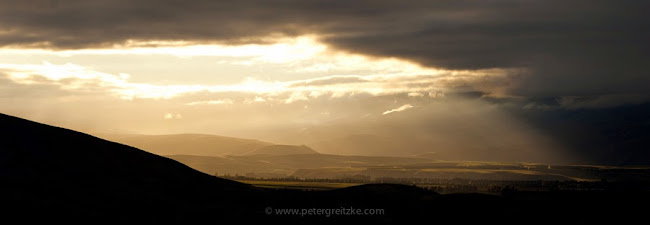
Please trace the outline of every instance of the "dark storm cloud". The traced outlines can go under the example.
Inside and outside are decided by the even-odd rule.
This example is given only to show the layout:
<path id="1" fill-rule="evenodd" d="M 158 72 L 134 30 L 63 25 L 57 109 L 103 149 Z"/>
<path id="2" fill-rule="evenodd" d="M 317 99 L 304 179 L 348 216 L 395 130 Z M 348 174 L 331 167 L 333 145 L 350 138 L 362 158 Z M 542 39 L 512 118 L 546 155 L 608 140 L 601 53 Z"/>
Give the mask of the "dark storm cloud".
<path id="1" fill-rule="evenodd" d="M 454 69 L 507 68 L 527 68 L 531 72 L 526 76 L 513 76 L 506 84 L 509 94 L 533 97 L 618 95 L 626 94 L 647 95 L 650 79 L 648 73 L 650 26 L 649 1 L 613 1 L 591 0 L 567 1 L 471 1 L 465 0 L 443 1 L 310 1 L 294 0 L 274 1 L 252 0 L 222 1 L 109 1 L 105 0 L 91 1 L 72 0 L 46 1 L 29 1 L 5 0 L 0 2 L 0 45 L 42 45 L 57 48 L 76 48 L 109 45 L 131 39 L 162 39 L 231 42 L 259 42 L 264 35 L 277 34 L 289 36 L 312 33 L 321 34 L 325 42 L 342 50 L 378 56 L 400 57 L 430 66 Z"/>

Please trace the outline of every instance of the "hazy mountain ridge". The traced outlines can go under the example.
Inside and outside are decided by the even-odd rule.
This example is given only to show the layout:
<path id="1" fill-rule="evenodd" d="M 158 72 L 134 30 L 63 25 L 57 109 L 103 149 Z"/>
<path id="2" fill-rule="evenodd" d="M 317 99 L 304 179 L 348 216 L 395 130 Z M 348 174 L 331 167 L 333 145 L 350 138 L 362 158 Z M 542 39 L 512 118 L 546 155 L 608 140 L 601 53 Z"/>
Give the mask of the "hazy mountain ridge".
<path id="1" fill-rule="evenodd" d="M 304 154 L 319 154 L 316 150 L 304 145 L 283 145 L 266 142 L 253 139 L 238 138 L 206 134 L 179 134 L 157 135 L 129 134 L 109 133 L 96 133 L 97 136 L 126 145 L 133 146 L 158 155 L 194 155 L 220 157 L 225 156 L 258 155 L 281 155 Z"/>
<path id="2" fill-rule="evenodd" d="M 180 134 L 158 135 L 126 134 L 120 134 L 98 133 L 97 135 L 106 139 L 143 149 L 152 153 L 162 155 L 172 155 L 176 154 L 193 155 L 213 156 L 236 155 L 242 155 L 263 147 L 272 145 L 274 144 L 252 139 L 247 139 L 204 134 Z"/>
<path id="3" fill-rule="evenodd" d="M 583 180 L 618 179 L 635 180 L 631 177 L 612 170 L 586 170 L 579 166 L 575 167 L 569 166 L 557 167 L 556 163 L 552 169 L 547 169 L 548 164 L 528 163 L 478 162 L 478 165 L 466 166 L 477 162 L 457 161 L 442 161 L 438 159 L 450 156 L 436 152 L 427 152 L 409 157 L 344 155 L 322 154 L 305 145 L 278 145 L 257 140 L 201 134 L 177 134 L 175 135 L 123 135 L 115 139 L 128 143 L 137 144 L 147 151 L 154 152 L 172 152 L 176 154 L 167 154 L 168 157 L 179 161 L 195 169 L 211 175 L 217 174 L 242 175 L 257 177 L 280 177 L 291 176 L 301 178 L 335 178 L 360 176 L 377 178 L 382 177 L 440 179 L 477 179 L 500 180 Z M 327 142 L 314 143 L 330 153 L 332 148 L 340 147 L 349 150 L 350 145 L 354 148 L 353 152 L 372 152 L 376 154 L 409 145 L 399 142 L 392 142 L 390 138 L 372 135 L 355 135 L 333 142 L 323 145 Z M 642 171 L 629 174 L 646 174 Z M 191 148 L 201 146 L 198 150 Z"/>
<path id="4" fill-rule="evenodd" d="M 294 145 L 272 145 L 268 146 L 265 146 L 246 153 L 243 155 L 292 155 L 313 154 L 319 154 L 318 152 L 311 148 L 305 145 L 296 146 Z"/>

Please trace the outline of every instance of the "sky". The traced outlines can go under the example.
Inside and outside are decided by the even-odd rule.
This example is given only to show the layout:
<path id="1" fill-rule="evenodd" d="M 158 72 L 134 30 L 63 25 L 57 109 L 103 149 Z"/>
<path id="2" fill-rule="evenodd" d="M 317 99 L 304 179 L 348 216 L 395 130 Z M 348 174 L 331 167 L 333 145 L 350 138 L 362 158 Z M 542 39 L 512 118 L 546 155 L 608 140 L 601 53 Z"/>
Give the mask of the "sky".
<path id="1" fill-rule="evenodd" d="M 258 139 L 277 143 L 307 144 L 324 153 L 405 156 L 434 153 L 445 159 L 588 163 L 641 164 L 650 163 L 650 155 L 647 151 L 649 130 L 650 64 L 650 22 L 648 1 L 505 1 L 304 1 L 294 0 L 182 1 L 174 0 L 162 1 L 0 0 L 0 112 L 86 132 L 110 132 L 146 134 L 203 133 Z M 371 147 L 371 143 L 387 143 Z"/>

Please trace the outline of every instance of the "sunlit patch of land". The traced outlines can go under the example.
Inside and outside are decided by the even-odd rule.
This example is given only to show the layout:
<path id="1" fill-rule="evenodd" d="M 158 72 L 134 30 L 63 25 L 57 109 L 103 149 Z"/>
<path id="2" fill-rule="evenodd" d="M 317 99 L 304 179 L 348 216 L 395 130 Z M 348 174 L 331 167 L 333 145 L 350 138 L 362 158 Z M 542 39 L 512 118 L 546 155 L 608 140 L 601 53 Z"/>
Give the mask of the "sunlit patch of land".
<path id="1" fill-rule="evenodd" d="M 237 174 L 216 174 L 220 177 L 254 185 L 261 188 L 321 191 L 343 188 L 365 184 L 389 183 L 416 186 L 443 194 L 456 193 L 478 193 L 499 195 L 509 191 L 548 192 L 561 191 L 601 191 L 610 189 L 617 186 L 631 184 L 643 186 L 650 182 L 650 169 L 642 167 L 583 165 L 578 166 L 570 165 L 551 165 L 528 163 L 504 162 L 437 162 L 435 163 L 422 163 L 376 166 L 371 165 L 348 167 L 297 168 L 287 175 L 255 173 Z"/>
<path id="2" fill-rule="evenodd" d="M 257 179 L 333 179 L 340 180 L 344 179 L 361 180 L 359 183 L 381 182 L 387 178 L 396 179 L 410 179 L 418 183 L 426 184 L 431 180 L 454 180 L 523 181 L 597 182 L 604 180 L 617 182 L 622 181 L 641 181 L 650 180 L 650 169 L 643 167 L 609 166 L 593 165 L 570 165 L 517 162 L 485 162 L 463 161 L 443 161 L 418 158 L 396 157 L 347 156 L 320 154 L 304 154 L 302 155 L 254 155 L 211 157 L 179 155 L 167 156 L 195 169 L 211 175 L 236 177 L 240 176 Z"/>
<path id="3" fill-rule="evenodd" d="M 339 182 L 341 183 L 333 182 L 328 182 L 306 181 L 286 181 L 264 180 L 258 180 L 240 179 L 236 181 L 253 185 L 257 187 L 265 188 L 280 189 L 287 189 L 310 190 L 329 190 L 348 187 L 355 186 L 363 184 L 364 183 L 347 183 Z"/>
<path id="4" fill-rule="evenodd" d="M 311 179 L 287 177 L 283 178 L 260 178 L 241 176 L 221 176 L 221 178 L 225 178 L 252 185 L 259 188 L 279 189 L 286 190 L 321 191 L 325 191 L 356 186 L 366 184 L 376 184 L 380 183 L 389 184 L 400 184 L 404 185 L 415 186 L 443 194 L 462 193 L 477 193 L 499 195 L 509 191 L 547 192 L 554 191 L 600 191 L 604 190 L 610 186 L 609 182 L 602 180 L 587 180 L 583 179 L 556 181 L 528 180 L 481 180 L 459 179 L 428 179 L 406 178 L 392 178 L 388 177 L 377 179 L 372 179 L 360 177 L 354 178 L 326 179 Z"/>

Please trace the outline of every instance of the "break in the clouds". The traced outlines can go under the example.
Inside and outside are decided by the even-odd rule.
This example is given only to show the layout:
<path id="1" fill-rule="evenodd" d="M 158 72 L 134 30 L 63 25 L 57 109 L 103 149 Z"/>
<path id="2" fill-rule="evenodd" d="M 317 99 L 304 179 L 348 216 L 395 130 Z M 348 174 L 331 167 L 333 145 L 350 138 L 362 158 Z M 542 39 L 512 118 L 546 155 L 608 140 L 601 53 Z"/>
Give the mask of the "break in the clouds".
<path id="1" fill-rule="evenodd" d="M 370 149 L 379 155 L 392 155 L 399 149 L 411 149 L 413 154 L 433 151 L 480 160 L 514 160 L 557 159 L 562 149 L 598 161 L 647 162 L 647 124 L 650 72 L 650 22 L 647 1 L 623 0 L 517 1 L 507 0 L 485 1 L 460 0 L 428 1 L 324 1 L 281 0 L 193 1 L 167 0 L 160 1 L 0 0 L 0 111 L 82 130 L 116 129 L 139 133 L 199 132 L 274 140 L 279 143 L 313 139 L 315 146 L 329 147 L 324 142 L 348 142 L 341 132 L 374 143 L 385 143 Z M 350 154 L 362 154 L 352 148 L 346 148 Z"/>
<path id="2" fill-rule="evenodd" d="M 412 96 L 425 96 L 435 97 L 445 92 L 480 91 L 494 95 L 503 94 L 498 83 L 489 84 L 486 79 L 491 81 L 504 80 L 523 71 L 518 69 L 449 70 L 424 67 L 408 61 L 393 58 L 371 57 L 329 49 L 312 37 L 299 37 L 295 39 L 283 39 L 275 44 L 230 46 L 218 45 L 201 45 L 157 47 L 130 47 L 126 46 L 107 49 L 88 49 L 57 51 L 30 48 L 22 49 L 0 49 L 0 54 L 10 60 L 0 64 L 0 70 L 7 80 L 23 85 L 51 84 L 63 90 L 84 94 L 88 92 L 103 93 L 107 96 L 130 100 L 151 98 L 156 99 L 167 99 L 198 93 L 213 93 L 215 98 L 190 99 L 185 105 L 248 103 L 265 101 L 291 103 L 323 96 L 337 98 L 357 94 L 386 95 L 408 93 Z M 217 60 L 222 70 L 209 69 L 180 71 L 172 76 L 179 80 L 160 84 L 159 79 L 167 76 L 157 73 L 178 68 L 177 64 L 197 61 L 201 64 L 209 64 L 203 60 Z M 154 67 L 142 73 L 138 69 L 144 65 L 129 66 L 130 57 L 148 62 Z M 256 99 L 237 100 L 233 93 L 257 93 Z M 241 77 L 240 81 L 230 83 L 218 81 L 220 77 Z M 250 77 L 248 73 L 268 69 L 261 78 Z M 162 57 L 163 62 L 149 61 L 149 57 Z M 83 60 L 87 57 L 100 57 L 91 62 Z M 100 71 L 95 68 L 104 68 L 112 72 Z M 213 82 L 204 82 L 214 76 Z M 84 63 L 84 65 L 76 64 L 69 61 Z M 198 51 L 187 51 L 187 47 Z M 100 62 L 110 62 L 108 66 Z M 50 61 L 65 62 L 59 64 Z"/>
<path id="3" fill-rule="evenodd" d="M 413 108 L 413 106 L 409 104 L 407 104 L 400 106 L 400 107 L 389 110 L 386 111 L 381 114 L 383 115 L 387 115 L 392 113 L 399 112 L 412 108 Z"/>
<path id="4" fill-rule="evenodd" d="M 181 114 L 175 113 L 177 114 L 169 113 L 165 113 L 163 117 L 163 119 L 168 120 L 176 119 L 178 120 L 183 118 Z"/>
<path id="5" fill-rule="evenodd" d="M 204 101 L 196 101 L 184 104 L 189 106 L 200 105 L 216 105 L 229 104 L 233 104 L 233 100 L 229 99 L 225 98 L 227 99 L 214 100 Z"/>
<path id="6" fill-rule="evenodd" d="M 382 95 L 407 94 L 412 97 L 433 97 L 442 96 L 444 92 L 459 92 L 481 88 L 481 79 L 486 76 L 497 77 L 506 75 L 511 71 L 501 70 L 453 71 L 441 70 L 431 74 L 396 75 L 392 74 L 376 75 L 348 75 L 342 76 L 338 75 L 309 79 L 282 82 L 276 81 L 265 81 L 248 78 L 240 83 L 228 85 L 159 85 L 144 83 L 130 82 L 128 74 L 111 74 L 92 70 L 76 64 L 68 64 L 58 65 L 47 62 L 40 64 L 0 64 L 0 72 L 5 73 L 4 78 L 17 84 L 23 84 L 25 89 L 29 89 L 31 85 L 46 84 L 52 85 L 61 89 L 82 95 L 88 92 L 103 93 L 107 96 L 129 100 L 138 99 L 168 99 L 196 93 L 211 93 L 217 96 L 222 95 L 233 95 L 233 93 L 254 94 L 273 98 L 288 103 L 324 96 L 338 98 L 358 94 Z M 231 99 L 216 98 L 218 99 L 197 100 L 186 103 L 187 106 L 203 104 L 233 104 Z M 253 102 L 265 101 L 271 98 L 264 98 L 256 97 Z"/>
<path id="7" fill-rule="evenodd" d="M 344 2 L 287 0 L 277 1 L 246 0 L 230 1 L 138 1 L 134 2 L 61 0 L 54 4 L 47 0 L 14 1 L 6 0 L 0 2 L 0 46 L 65 49 L 102 48 L 124 45 L 132 41 L 176 41 L 194 43 L 248 44 L 273 42 L 274 38 L 303 36 L 307 34 L 321 36 L 325 44 L 345 51 L 384 57 L 396 57 L 413 61 L 427 66 L 458 70 L 496 68 L 524 68 L 530 72 L 526 75 L 510 77 L 498 87 L 512 95 L 537 98 L 546 97 L 576 96 L 592 98 L 603 95 L 648 95 L 650 46 L 647 42 L 650 26 L 647 10 L 650 6 L 647 1 L 626 0 L 622 1 L 588 0 L 556 1 L 517 1 L 503 0 L 486 2 L 466 0 L 442 1 L 348 1 Z M 486 77 L 486 83 L 495 83 Z"/>

